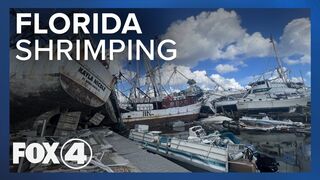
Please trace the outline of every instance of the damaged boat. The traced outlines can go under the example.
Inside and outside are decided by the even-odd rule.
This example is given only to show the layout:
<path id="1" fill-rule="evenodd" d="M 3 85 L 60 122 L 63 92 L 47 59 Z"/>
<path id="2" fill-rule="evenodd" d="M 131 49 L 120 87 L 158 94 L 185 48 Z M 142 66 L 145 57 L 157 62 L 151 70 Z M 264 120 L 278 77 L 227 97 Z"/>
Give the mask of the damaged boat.
<path id="1" fill-rule="evenodd" d="M 200 114 L 200 110 L 203 104 L 203 99 L 201 98 L 203 94 L 202 90 L 198 87 L 193 79 L 187 79 L 188 88 L 179 92 L 176 92 L 169 94 L 164 90 L 163 86 L 156 82 L 157 78 L 153 76 L 155 72 L 151 73 L 150 72 L 154 70 L 149 69 L 149 74 L 147 77 L 150 79 L 150 83 L 148 86 L 152 87 L 152 93 L 143 91 L 134 84 L 134 89 L 138 89 L 139 94 L 131 98 L 128 98 L 129 103 L 129 107 L 127 107 L 121 115 L 122 120 L 125 125 L 132 127 L 136 124 L 146 124 L 152 126 L 163 125 L 163 123 L 167 123 L 178 120 L 185 122 L 189 122 L 197 120 Z M 177 73 L 178 71 L 175 66 L 174 73 Z M 152 96 L 149 94 L 153 94 Z"/>
<path id="2" fill-rule="evenodd" d="M 10 49 L 10 118 L 12 130 L 19 127 L 26 128 L 26 126 L 32 125 L 36 118 L 44 119 L 48 120 L 63 113 L 72 112 L 81 112 L 81 118 L 87 120 L 98 117 L 102 120 L 106 117 L 113 123 L 117 123 L 119 119 L 117 112 L 117 100 L 114 91 L 114 86 L 116 82 L 116 75 L 111 72 L 109 67 L 110 63 L 107 59 L 106 61 L 94 60 L 90 55 L 88 60 L 68 60 L 65 54 L 61 53 L 61 60 L 54 60 L 49 60 L 48 40 L 56 38 L 51 35 L 36 35 L 31 31 L 27 31 L 23 34 L 11 34 L 10 39 L 11 44 Z M 21 61 L 16 58 L 17 55 L 24 56 L 24 52 L 18 51 L 14 43 L 21 38 L 32 38 L 40 36 L 42 49 L 39 53 L 39 60 L 35 60 L 34 55 L 27 61 Z M 92 41 L 91 37 L 81 33 L 71 36 L 67 33 L 60 36 L 67 36 L 74 44 L 76 39 L 88 39 Z M 58 52 L 55 48 L 51 55 L 56 59 Z M 30 44 L 27 48 L 31 51 L 35 50 L 34 44 Z M 75 55 L 76 49 L 71 49 L 70 54 Z M 69 115 L 78 118 L 78 114 Z M 15 15 L 15 9 L 10 14 Z M 84 59 L 84 54 L 81 54 L 81 59 Z"/>
<path id="3" fill-rule="evenodd" d="M 310 133 L 310 129 L 309 125 L 304 124 L 301 122 L 294 122 L 290 120 L 274 120 L 270 118 L 267 116 L 265 116 L 259 119 L 259 118 L 244 116 L 239 119 L 239 126 L 241 130 L 254 131 L 264 131 L 271 132 L 269 131 L 289 132 L 305 132 L 309 131 Z"/>
<path id="4" fill-rule="evenodd" d="M 239 141 L 234 136 L 230 136 L 230 134 L 221 134 L 217 132 L 207 135 L 201 126 L 194 126 L 189 129 L 189 135 L 188 139 L 182 139 L 175 137 L 170 137 L 163 135 L 162 136 L 160 131 L 148 131 L 145 127 L 142 131 L 137 125 L 137 128 L 131 130 L 129 137 L 130 139 L 141 143 L 143 147 L 149 151 L 156 153 L 173 160 L 203 169 L 203 170 L 213 172 L 252 172 L 267 171 L 274 172 L 278 170 L 276 161 L 272 158 L 268 158 L 264 156 L 257 155 L 253 148 L 243 144 L 239 144 Z M 261 157 L 269 159 L 269 161 L 262 161 Z"/>
<path id="5" fill-rule="evenodd" d="M 239 114 L 247 114 L 270 113 L 291 113 L 296 112 L 299 107 L 309 108 L 311 101 L 310 88 L 305 85 L 304 82 L 294 82 L 288 78 L 289 74 L 287 68 L 283 67 L 281 61 L 278 57 L 272 37 L 271 41 L 275 54 L 275 58 L 278 65 L 274 71 L 268 72 L 261 75 L 258 79 L 251 83 L 249 83 L 250 89 L 248 89 L 246 93 L 242 94 L 241 93 L 237 94 L 227 95 L 213 101 L 214 107 L 218 113 L 229 113 L 239 112 Z"/>

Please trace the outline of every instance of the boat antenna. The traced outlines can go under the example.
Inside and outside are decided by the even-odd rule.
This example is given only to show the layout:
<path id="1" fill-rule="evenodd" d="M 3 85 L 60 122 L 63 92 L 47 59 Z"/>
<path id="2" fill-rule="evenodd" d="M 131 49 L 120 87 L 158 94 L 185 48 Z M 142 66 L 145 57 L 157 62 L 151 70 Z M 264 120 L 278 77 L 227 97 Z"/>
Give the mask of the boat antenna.
<path id="1" fill-rule="evenodd" d="M 301 70 L 299 70 L 301 78 L 303 85 L 305 85 L 305 83 Z"/>

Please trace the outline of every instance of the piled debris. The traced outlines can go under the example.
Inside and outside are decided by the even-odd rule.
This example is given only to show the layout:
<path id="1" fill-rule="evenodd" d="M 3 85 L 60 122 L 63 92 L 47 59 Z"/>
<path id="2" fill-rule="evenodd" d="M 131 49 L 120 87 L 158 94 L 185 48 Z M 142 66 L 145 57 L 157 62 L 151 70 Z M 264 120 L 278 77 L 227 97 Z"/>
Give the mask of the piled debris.
<path id="1" fill-rule="evenodd" d="M 68 136 L 47 136 L 41 137 L 37 136 L 37 132 L 35 130 L 21 131 L 15 133 L 11 135 L 11 141 L 16 142 L 26 142 L 29 144 L 35 142 L 41 143 L 42 142 L 47 142 L 51 143 L 55 142 L 59 142 L 61 145 L 68 140 L 74 138 L 79 138 L 84 140 L 90 144 L 93 153 L 93 157 L 89 165 L 82 169 L 78 170 L 71 169 L 61 164 L 53 164 L 51 161 L 48 165 L 38 164 L 29 164 L 26 160 L 22 159 L 20 164 L 17 166 L 12 165 L 10 169 L 13 172 L 139 172 L 139 170 L 132 165 L 128 160 L 117 154 L 113 147 L 105 138 L 113 135 L 113 131 L 112 131 L 104 127 L 102 128 L 90 130 L 88 129 L 79 130 L 75 131 Z M 59 146 L 56 152 L 60 152 L 61 146 Z M 59 157 L 57 153 L 57 157 Z"/>

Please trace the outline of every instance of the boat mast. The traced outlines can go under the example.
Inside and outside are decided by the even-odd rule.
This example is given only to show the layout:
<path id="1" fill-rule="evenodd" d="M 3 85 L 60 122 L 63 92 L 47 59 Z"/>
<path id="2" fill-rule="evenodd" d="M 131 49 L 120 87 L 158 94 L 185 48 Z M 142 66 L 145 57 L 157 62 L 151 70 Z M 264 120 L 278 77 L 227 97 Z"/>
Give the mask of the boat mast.
<path id="1" fill-rule="evenodd" d="M 136 86 L 139 87 L 140 87 L 140 72 L 139 65 L 140 61 L 136 61 Z M 141 93 L 137 92 L 137 98 L 140 98 L 140 94 Z"/>
<path id="2" fill-rule="evenodd" d="M 134 83 L 133 83 L 126 77 L 120 72 L 119 74 L 119 78 L 123 77 L 130 85 L 134 86 Z M 148 98 L 150 99 L 152 98 L 139 87 L 136 87 L 137 90 Z"/>
<path id="3" fill-rule="evenodd" d="M 271 35 L 270 40 L 270 41 L 272 44 L 275 55 L 275 58 L 278 64 L 278 66 L 277 71 L 280 77 L 284 82 L 285 83 L 287 84 L 287 80 L 285 75 L 283 69 L 282 63 L 278 56 L 278 53 L 276 49 L 275 44 L 273 40 L 273 38 Z"/>
<path id="4" fill-rule="evenodd" d="M 162 84 L 161 76 L 161 72 L 160 69 L 161 69 L 160 66 L 161 68 L 160 64 L 160 60 L 157 56 L 157 65 L 158 71 L 159 85 L 160 87 Z M 156 47 L 158 47 L 159 41 L 158 35 L 155 39 Z"/>
<path id="5" fill-rule="evenodd" d="M 146 60 L 146 58 L 143 58 L 145 64 L 146 72 L 146 76 L 149 77 L 150 81 L 151 82 L 154 93 L 155 98 L 156 97 L 160 96 L 160 92 L 157 82 L 156 82 L 154 69 L 152 67 L 150 63 L 150 60 Z"/>
<path id="6" fill-rule="evenodd" d="M 305 85 L 305 83 L 301 70 L 300 71 L 299 70 L 300 74 L 303 85 Z"/>
<path id="7" fill-rule="evenodd" d="M 207 74 L 205 74 L 208 79 L 214 83 L 217 87 L 217 89 L 216 87 L 217 91 L 220 86 L 224 92 L 225 91 L 227 90 L 220 84 L 212 78 Z"/>

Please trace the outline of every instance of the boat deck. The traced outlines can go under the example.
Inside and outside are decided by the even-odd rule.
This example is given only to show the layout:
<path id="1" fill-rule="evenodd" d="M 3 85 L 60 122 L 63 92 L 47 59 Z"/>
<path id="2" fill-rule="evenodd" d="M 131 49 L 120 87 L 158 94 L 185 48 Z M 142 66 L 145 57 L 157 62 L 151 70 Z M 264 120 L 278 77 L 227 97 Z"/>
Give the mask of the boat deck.
<path id="1" fill-rule="evenodd" d="M 106 139 L 113 147 L 117 152 L 117 153 L 125 158 L 130 161 L 130 163 L 136 167 L 142 172 L 188 172 L 190 171 L 186 169 L 161 156 L 159 155 L 148 152 L 145 150 L 141 149 L 141 148 L 139 144 L 128 139 L 118 134 L 114 133 L 114 134 L 115 135 L 106 137 Z"/>

